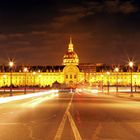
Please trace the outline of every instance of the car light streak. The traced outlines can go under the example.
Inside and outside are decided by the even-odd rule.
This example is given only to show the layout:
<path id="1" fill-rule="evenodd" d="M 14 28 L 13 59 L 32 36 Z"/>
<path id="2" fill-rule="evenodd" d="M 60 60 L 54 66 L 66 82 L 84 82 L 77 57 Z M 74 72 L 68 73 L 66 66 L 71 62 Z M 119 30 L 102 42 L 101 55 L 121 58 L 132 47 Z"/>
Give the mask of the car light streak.
<path id="1" fill-rule="evenodd" d="M 31 108 L 35 107 L 41 103 L 47 100 L 49 100 L 53 98 L 58 96 L 58 94 L 50 94 L 45 97 L 43 96 L 44 97 L 40 97 L 29 102 L 22 104 L 23 107 L 33 107 Z"/>
<path id="2" fill-rule="evenodd" d="M 34 107 L 35 107 L 41 103 L 47 100 L 49 100 L 53 98 L 58 96 L 58 94 L 54 94 L 46 97 L 42 97 L 40 98 L 35 102 L 34 102 L 29 106 Z"/>
<path id="3" fill-rule="evenodd" d="M 1 97 L 0 100 L 0 104 L 9 102 L 14 101 L 21 100 L 34 97 L 39 97 L 40 96 L 52 94 L 53 96 L 53 93 L 58 93 L 58 90 L 51 90 L 47 91 L 34 93 L 23 95 L 14 96 L 10 97 Z"/>
<path id="4" fill-rule="evenodd" d="M 84 88 L 83 87 L 83 92 L 88 93 L 86 94 L 91 94 L 98 95 L 98 91 L 99 93 L 98 89 L 90 89 L 86 88 L 88 89 Z"/>

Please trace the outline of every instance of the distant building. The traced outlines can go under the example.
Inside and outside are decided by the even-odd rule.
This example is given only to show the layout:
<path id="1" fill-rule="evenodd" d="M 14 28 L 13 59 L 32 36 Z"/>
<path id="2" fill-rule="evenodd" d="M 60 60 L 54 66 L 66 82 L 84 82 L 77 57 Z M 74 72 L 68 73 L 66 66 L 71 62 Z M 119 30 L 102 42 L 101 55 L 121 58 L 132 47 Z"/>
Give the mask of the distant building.
<path id="1" fill-rule="evenodd" d="M 67 52 L 64 55 L 62 65 L 56 66 L 35 66 L 27 67 L 29 71 L 25 72 L 23 70 L 23 66 L 16 66 L 12 68 L 12 73 L 10 70 L 8 66 L 0 66 L 0 87 L 6 86 L 10 86 L 11 82 L 14 86 L 26 86 L 24 85 L 31 86 L 38 86 L 45 87 L 47 86 L 60 87 L 60 84 L 70 87 L 75 87 L 79 84 L 83 84 L 85 83 L 91 85 L 101 85 L 99 84 L 107 85 L 109 81 L 110 85 L 116 85 L 117 81 L 119 85 L 130 85 L 131 79 L 131 72 L 128 66 L 119 66 L 119 72 L 114 71 L 114 70 L 116 66 L 115 65 L 111 66 L 107 66 L 107 65 L 101 63 L 97 64 L 87 63 L 79 63 L 79 58 L 77 54 L 74 50 L 74 46 L 72 40 L 72 38 L 70 38 L 70 43 L 69 43 Z M 132 80 L 132 84 L 140 86 L 140 65 L 133 67 Z M 11 76 L 12 78 L 12 83 L 11 80 Z M 108 71 L 109 73 L 106 72 Z"/>

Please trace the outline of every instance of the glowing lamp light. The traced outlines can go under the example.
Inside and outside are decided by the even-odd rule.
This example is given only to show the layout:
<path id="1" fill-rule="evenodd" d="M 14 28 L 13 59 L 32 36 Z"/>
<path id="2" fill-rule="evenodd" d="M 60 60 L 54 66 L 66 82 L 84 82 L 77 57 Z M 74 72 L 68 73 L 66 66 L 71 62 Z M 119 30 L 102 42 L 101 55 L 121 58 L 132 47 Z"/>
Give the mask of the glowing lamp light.
<path id="1" fill-rule="evenodd" d="M 3 78 L 6 78 L 6 75 L 4 73 Z"/>
<path id="2" fill-rule="evenodd" d="M 15 62 L 10 61 L 9 64 L 10 67 L 13 67 L 14 63 Z"/>
<path id="3" fill-rule="evenodd" d="M 137 77 L 137 75 L 134 75 L 135 80 Z"/>
<path id="4" fill-rule="evenodd" d="M 23 71 L 25 72 L 29 72 L 28 71 L 27 67 L 24 67 Z"/>
<path id="5" fill-rule="evenodd" d="M 131 60 L 129 63 L 130 68 L 131 67 L 132 68 L 134 64 Z"/>
<path id="6" fill-rule="evenodd" d="M 34 75 L 37 73 L 34 71 L 33 74 Z"/>
<path id="7" fill-rule="evenodd" d="M 118 72 L 119 70 L 118 66 L 117 68 L 116 66 L 115 71 Z"/>
<path id="8" fill-rule="evenodd" d="M 101 78 L 102 77 L 105 75 L 101 74 Z"/>
<path id="9" fill-rule="evenodd" d="M 107 75 L 110 75 L 110 72 L 107 71 Z"/>

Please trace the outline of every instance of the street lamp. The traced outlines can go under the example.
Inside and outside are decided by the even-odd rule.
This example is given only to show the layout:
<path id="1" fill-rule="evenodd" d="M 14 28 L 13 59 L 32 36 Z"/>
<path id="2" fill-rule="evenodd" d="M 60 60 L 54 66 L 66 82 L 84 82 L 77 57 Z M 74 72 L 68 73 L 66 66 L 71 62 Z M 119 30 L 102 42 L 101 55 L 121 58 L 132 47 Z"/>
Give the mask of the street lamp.
<path id="1" fill-rule="evenodd" d="M 136 83 L 137 75 L 134 75 L 135 83 L 135 91 L 136 93 L 137 81 Z"/>
<path id="2" fill-rule="evenodd" d="M 41 83 L 41 76 L 43 75 L 39 74 L 39 89 L 40 91 Z"/>
<path id="3" fill-rule="evenodd" d="M 35 92 L 35 78 L 36 72 L 34 70 L 33 74 L 34 78 L 33 88 L 33 92 Z"/>
<path id="4" fill-rule="evenodd" d="M 41 70 L 39 68 L 38 73 L 39 73 L 38 78 L 39 76 L 38 81 L 38 87 L 40 91 L 40 83 L 41 73 L 40 75 Z"/>
<path id="5" fill-rule="evenodd" d="M 24 87 L 24 94 L 26 94 L 26 74 L 28 71 L 27 67 L 23 67 L 25 68 L 23 70 L 25 74 Z"/>
<path id="6" fill-rule="evenodd" d="M 131 61 L 130 60 L 129 65 L 131 72 L 131 92 L 130 97 L 133 97 L 133 90 L 132 81 L 133 83 L 132 78 L 132 72 L 134 63 Z"/>
<path id="7" fill-rule="evenodd" d="M 103 83 L 104 85 L 103 80 L 104 75 L 102 74 L 101 73 L 102 83 L 102 94 L 103 92 Z"/>
<path id="8" fill-rule="evenodd" d="M 118 76 L 119 68 L 117 67 L 115 68 L 116 76 L 116 93 L 118 93 Z"/>
<path id="9" fill-rule="evenodd" d="M 6 75 L 4 73 L 3 78 L 3 82 L 4 92 L 5 94 L 5 83 Z"/>
<path id="10" fill-rule="evenodd" d="M 107 93 L 109 93 L 109 86 L 110 82 L 109 84 L 109 78 L 110 72 L 107 71 Z"/>
<path id="11" fill-rule="evenodd" d="M 12 61 L 9 62 L 10 72 L 10 96 L 14 95 L 13 94 L 12 91 L 12 69 L 14 65 L 14 62 Z"/>

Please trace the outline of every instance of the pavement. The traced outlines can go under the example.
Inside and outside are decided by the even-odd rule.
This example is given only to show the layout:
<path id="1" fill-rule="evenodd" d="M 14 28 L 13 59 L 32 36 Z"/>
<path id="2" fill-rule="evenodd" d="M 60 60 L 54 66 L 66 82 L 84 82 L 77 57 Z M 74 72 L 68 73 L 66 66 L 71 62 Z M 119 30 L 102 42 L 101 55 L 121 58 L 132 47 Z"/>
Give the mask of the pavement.
<path id="1" fill-rule="evenodd" d="M 24 95 L 24 90 L 13 90 L 12 92 L 12 96 L 23 95 Z M 0 92 L 0 97 L 9 97 L 10 95 L 10 94 L 9 90 L 8 90 L 4 92 L 3 91 L 2 89 Z M 33 92 L 32 90 L 28 90 L 27 92 L 26 90 L 26 94 L 39 92 L 41 90 L 36 90 Z"/>
<path id="2" fill-rule="evenodd" d="M 136 92 L 138 93 L 132 92 L 134 93 L 126 92 L 127 93 L 123 92 L 124 93 L 119 92 L 117 93 L 110 93 L 107 95 L 117 96 L 115 97 L 122 98 L 136 101 L 140 101 L 140 93 Z"/>
<path id="3" fill-rule="evenodd" d="M 53 97 L 48 95 L 44 95 L 40 97 L 36 97 L 25 99 L 18 101 L 14 101 L 0 105 L 0 140 L 133 140 L 139 140 L 140 136 L 140 103 L 136 101 L 117 97 L 112 95 L 101 94 L 83 93 L 84 92 L 78 93 L 68 93 L 59 93 L 59 97 Z"/>

